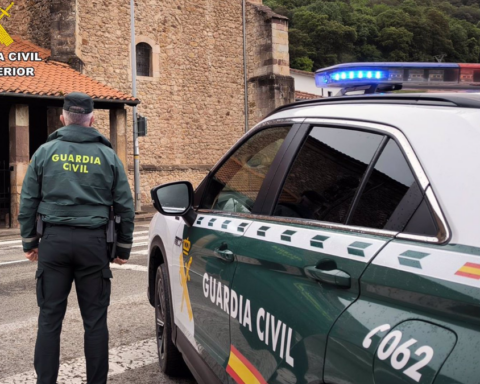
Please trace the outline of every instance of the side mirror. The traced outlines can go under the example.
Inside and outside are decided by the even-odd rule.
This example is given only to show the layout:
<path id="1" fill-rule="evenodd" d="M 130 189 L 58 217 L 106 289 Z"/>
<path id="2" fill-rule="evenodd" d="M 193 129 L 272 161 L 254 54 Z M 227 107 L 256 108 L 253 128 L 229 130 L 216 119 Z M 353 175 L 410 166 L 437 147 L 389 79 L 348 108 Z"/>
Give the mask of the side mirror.
<path id="1" fill-rule="evenodd" d="M 154 203 L 154 207 L 163 215 L 168 216 L 184 216 L 191 210 L 193 203 L 193 198 L 194 194 L 193 187 L 190 182 L 176 182 L 155 187 L 151 191 L 151 196 Z"/>

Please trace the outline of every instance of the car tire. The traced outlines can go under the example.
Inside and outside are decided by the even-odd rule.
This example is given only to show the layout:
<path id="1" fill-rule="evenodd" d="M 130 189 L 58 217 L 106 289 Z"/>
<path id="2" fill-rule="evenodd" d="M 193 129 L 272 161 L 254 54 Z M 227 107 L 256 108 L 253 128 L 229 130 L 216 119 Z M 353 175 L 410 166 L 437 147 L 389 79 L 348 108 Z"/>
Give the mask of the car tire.
<path id="1" fill-rule="evenodd" d="M 158 354 L 160 367 L 163 373 L 170 376 L 178 376 L 185 373 L 186 367 L 182 355 L 173 343 L 172 336 L 172 312 L 169 280 L 167 268 L 165 264 L 161 264 L 157 270 L 155 286 L 155 323 Z"/>

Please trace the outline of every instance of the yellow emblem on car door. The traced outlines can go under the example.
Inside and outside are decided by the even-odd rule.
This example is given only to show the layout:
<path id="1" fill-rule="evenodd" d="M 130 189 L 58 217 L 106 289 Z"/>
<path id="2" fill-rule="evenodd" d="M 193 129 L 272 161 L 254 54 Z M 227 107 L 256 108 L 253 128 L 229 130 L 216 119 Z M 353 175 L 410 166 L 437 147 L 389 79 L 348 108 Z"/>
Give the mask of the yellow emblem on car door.
<path id="1" fill-rule="evenodd" d="M 187 238 L 183 243 L 183 249 L 180 256 L 180 276 L 181 284 L 183 288 L 182 302 L 181 306 L 181 310 L 183 313 L 184 305 L 186 305 L 188 313 L 189 319 L 191 322 L 193 319 L 193 313 L 189 296 L 187 282 L 190 281 L 190 274 L 189 276 L 190 268 L 193 260 L 192 256 L 186 263 L 184 258 L 188 258 L 191 247 L 191 243 Z"/>

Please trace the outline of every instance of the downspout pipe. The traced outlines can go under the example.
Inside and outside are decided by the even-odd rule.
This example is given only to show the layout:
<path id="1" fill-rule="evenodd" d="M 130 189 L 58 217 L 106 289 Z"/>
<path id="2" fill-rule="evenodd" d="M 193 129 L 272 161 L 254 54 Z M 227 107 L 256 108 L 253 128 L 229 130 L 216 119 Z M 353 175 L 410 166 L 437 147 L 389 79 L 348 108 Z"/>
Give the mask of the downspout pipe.
<path id="1" fill-rule="evenodd" d="M 245 95 L 244 100 L 245 106 L 244 104 L 245 116 L 245 134 L 249 129 L 249 112 L 248 83 L 248 79 L 247 56 L 247 42 L 246 19 L 246 0 L 243 0 L 242 9 L 243 34 L 243 49 L 244 71 L 244 93 Z"/>
<path id="2" fill-rule="evenodd" d="M 141 212 L 141 200 L 139 154 L 138 126 L 137 121 L 137 106 L 134 106 L 133 111 L 133 132 L 134 154 L 134 188 L 135 212 Z M 135 15 L 134 0 L 130 0 L 131 26 L 131 55 L 132 77 L 132 95 L 137 99 L 137 83 L 136 60 L 136 52 L 135 29 Z"/>

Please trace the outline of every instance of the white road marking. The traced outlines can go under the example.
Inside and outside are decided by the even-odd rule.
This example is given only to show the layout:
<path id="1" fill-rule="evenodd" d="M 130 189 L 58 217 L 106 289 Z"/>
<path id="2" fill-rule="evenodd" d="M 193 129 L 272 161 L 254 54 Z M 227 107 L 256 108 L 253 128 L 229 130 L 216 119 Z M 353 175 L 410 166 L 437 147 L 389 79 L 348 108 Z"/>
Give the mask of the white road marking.
<path id="1" fill-rule="evenodd" d="M 158 362 L 157 346 L 156 339 L 152 338 L 109 350 L 109 377 L 125 373 L 127 371 L 141 368 Z M 58 382 L 65 384 L 80 384 L 84 382 L 83 378 L 86 376 L 85 358 L 77 358 L 61 365 L 59 371 Z M 2 380 L 2 384 L 26 384 L 36 382 L 36 375 L 34 371 L 30 371 L 13 376 Z"/>
<path id="2" fill-rule="evenodd" d="M 148 240 L 149 238 L 149 236 L 142 236 L 138 237 L 133 237 L 133 242 L 137 242 L 141 240 Z"/>
<path id="3" fill-rule="evenodd" d="M 142 251 L 137 251 L 131 252 L 131 255 L 148 255 L 148 250 L 140 250 Z"/>
<path id="4" fill-rule="evenodd" d="M 0 241 L 0 246 L 12 244 L 17 244 L 22 243 L 22 240 L 13 240 L 11 241 Z"/>
<path id="5" fill-rule="evenodd" d="M 16 264 L 27 262 L 29 262 L 29 260 L 25 259 L 26 260 L 22 260 L 12 261 L 0 263 L 0 267 L 2 266 Z"/>
<path id="6" fill-rule="evenodd" d="M 148 268 L 145 266 L 138 265 L 134 264 L 126 264 L 121 266 L 117 264 L 111 264 L 110 268 L 112 269 L 123 270 L 131 270 L 135 271 L 148 272 Z"/>
<path id="7" fill-rule="evenodd" d="M 24 247 L 21 245 L 6 245 L 8 246 L 0 247 L 0 250 L 5 251 L 5 250 L 16 249 L 21 249 Z"/>
<path id="8" fill-rule="evenodd" d="M 148 245 L 148 242 L 141 242 L 139 243 L 134 243 L 132 246 L 132 248 L 146 246 Z"/>
<path id="9" fill-rule="evenodd" d="M 149 234 L 149 231 L 137 231 L 139 232 L 134 232 L 133 235 L 140 235 Z"/>

